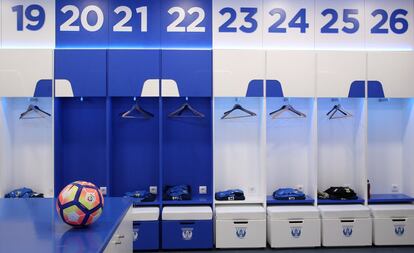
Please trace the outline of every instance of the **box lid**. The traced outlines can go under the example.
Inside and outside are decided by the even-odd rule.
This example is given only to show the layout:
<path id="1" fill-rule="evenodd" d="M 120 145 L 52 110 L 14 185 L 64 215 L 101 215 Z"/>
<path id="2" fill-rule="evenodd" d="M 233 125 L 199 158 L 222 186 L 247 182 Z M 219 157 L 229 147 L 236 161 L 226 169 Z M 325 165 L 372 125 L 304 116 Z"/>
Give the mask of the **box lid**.
<path id="1" fill-rule="evenodd" d="M 159 218 L 160 208 L 158 207 L 133 207 L 131 211 L 131 216 L 133 221 L 157 221 Z"/>
<path id="2" fill-rule="evenodd" d="M 361 205 L 328 205 L 324 206 L 319 206 L 319 209 L 321 213 L 322 218 L 326 219 L 330 219 L 357 218 L 370 218 L 370 211 L 368 207 Z"/>
<path id="3" fill-rule="evenodd" d="M 211 220 L 212 218 L 212 210 L 210 206 L 168 206 L 163 208 L 162 215 L 162 219 L 165 220 Z"/>
<path id="4" fill-rule="evenodd" d="M 388 204 L 390 205 L 372 205 L 369 207 L 374 218 L 397 218 L 414 217 L 414 205 L 409 204 L 401 205 Z"/>
<path id="5" fill-rule="evenodd" d="M 267 214 L 270 219 L 275 220 L 282 220 L 303 219 L 316 219 L 320 218 L 320 214 L 318 208 L 317 208 L 313 206 L 270 206 L 268 207 L 267 208 Z"/>
<path id="6" fill-rule="evenodd" d="M 217 206 L 215 216 L 216 214 L 216 219 L 225 220 L 262 220 L 266 219 L 266 211 L 263 206 L 259 205 L 225 205 L 223 206 Z"/>

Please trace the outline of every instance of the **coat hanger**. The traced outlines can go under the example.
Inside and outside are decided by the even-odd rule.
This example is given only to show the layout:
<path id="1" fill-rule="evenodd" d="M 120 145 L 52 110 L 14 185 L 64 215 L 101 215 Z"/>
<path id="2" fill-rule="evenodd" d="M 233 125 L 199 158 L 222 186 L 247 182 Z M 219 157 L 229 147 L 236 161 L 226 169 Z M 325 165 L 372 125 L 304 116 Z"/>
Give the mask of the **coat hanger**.
<path id="1" fill-rule="evenodd" d="M 246 109 L 243 107 L 238 103 L 236 103 L 231 110 L 224 112 L 223 117 L 222 115 L 221 119 L 233 119 L 238 118 L 253 117 L 257 116 L 257 114 L 251 111 Z M 239 110 L 247 114 L 242 116 L 238 116 L 228 117 L 235 111 L 236 111 Z M 236 102 L 238 102 L 238 99 L 236 99 Z"/>
<path id="2" fill-rule="evenodd" d="M 121 117 L 123 118 L 136 119 L 146 119 L 153 118 L 154 116 L 153 114 L 147 111 L 140 107 L 138 103 L 136 102 L 131 108 L 131 109 L 123 113 L 122 113 Z M 136 101 L 136 98 L 134 98 L 134 101 Z M 139 113 L 137 116 L 136 113 Z"/>
<path id="3" fill-rule="evenodd" d="M 51 114 L 43 110 L 38 106 L 30 103 L 26 111 L 20 114 L 19 120 L 20 119 L 33 119 L 50 117 L 51 115 Z M 27 116 L 31 113 L 36 113 L 37 116 Z M 37 100 L 38 99 L 33 99 L 32 102 L 34 101 L 35 103 Z"/>
<path id="4" fill-rule="evenodd" d="M 326 114 L 329 118 L 329 120 L 336 119 L 344 118 L 348 117 L 352 117 L 352 114 L 344 110 L 340 104 L 337 104 Z M 342 116 L 334 116 L 339 112 Z"/>
<path id="5" fill-rule="evenodd" d="M 300 118 L 305 118 L 307 117 L 306 114 L 301 112 L 297 110 L 291 105 L 290 104 L 288 99 L 285 99 L 285 103 L 287 101 L 288 103 L 284 105 L 279 109 L 270 113 L 269 115 L 273 118 L 271 119 L 275 119 L 279 116 L 285 112 L 289 111 L 290 112 L 294 113 L 296 115 Z"/>
<path id="6" fill-rule="evenodd" d="M 169 114 L 168 117 L 173 118 L 204 118 L 205 116 L 204 114 L 198 111 L 191 106 L 188 102 L 188 97 L 186 97 L 186 101 L 181 107 L 174 111 Z M 182 114 L 186 111 L 188 111 L 192 114 L 190 115 L 186 114 Z"/>

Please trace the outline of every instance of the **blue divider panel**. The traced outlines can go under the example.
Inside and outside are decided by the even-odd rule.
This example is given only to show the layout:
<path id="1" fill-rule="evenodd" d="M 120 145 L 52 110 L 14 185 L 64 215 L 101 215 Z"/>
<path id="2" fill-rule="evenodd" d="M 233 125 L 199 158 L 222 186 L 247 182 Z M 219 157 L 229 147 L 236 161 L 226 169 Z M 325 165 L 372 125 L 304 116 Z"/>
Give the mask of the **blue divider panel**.
<path id="1" fill-rule="evenodd" d="M 52 97 L 53 84 L 53 80 L 41 80 L 37 82 L 34 94 L 34 97 Z"/>
<path id="2" fill-rule="evenodd" d="M 348 96 L 350 98 L 364 98 L 365 96 L 365 81 L 355 81 L 351 84 Z"/>
<path id="3" fill-rule="evenodd" d="M 106 50 L 65 50 L 61 49 L 55 51 L 55 79 L 64 79 L 70 81 L 74 96 L 93 96 L 95 97 L 106 96 L 106 71 L 107 67 Z"/>
<path id="4" fill-rule="evenodd" d="M 145 110 L 154 114 L 154 118 L 146 119 L 126 119 L 121 117 L 122 113 L 129 110 L 135 103 L 132 98 L 112 98 L 112 117 L 111 150 L 111 182 L 112 188 L 110 193 L 114 196 L 124 196 L 124 192 L 139 190 L 149 190 L 150 185 L 159 187 L 159 98 L 142 98 L 138 99 L 138 104 Z"/>
<path id="5" fill-rule="evenodd" d="M 160 79 L 160 50 L 108 50 L 108 96 L 141 96 L 143 87 L 146 80 L 153 79 Z"/>
<path id="6" fill-rule="evenodd" d="M 78 98 L 56 98 L 56 113 L 61 115 L 55 118 L 55 176 L 56 180 L 55 185 L 55 194 L 58 195 L 61 189 L 68 184 L 77 180 L 83 180 L 95 183 L 98 187 L 107 186 L 107 161 L 106 138 L 106 98 L 86 98 L 82 101 Z"/>
<path id="7" fill-rule="evenodd" d="M 269 97 L 284 97 L 283 90 L 281 83 L 277 80 L 266 80 L 266 96 Z"/>
<path id="8" fill-rule="evenodd" d="M 371 98 L 383 98 L 385 97 L 385 93 L 384 92 L 382 83 L 378 81 L 368 81 L 368 97 Z"/>
<path id="9" fill-rule="evenodd" d="M 186 102 L 185 98 L 163 98 L 163 138 L 162 142 L 163 154 L 162 160 L 163 170 L 163 185 L 172 185 L 187 184 L 191 186 L 193 194 L 193 200 L 190 204 L 197 204 L 197 200 L 201 199 L 200 204 L 212 204 L 212 170 L 213 166 L 212 153 L 212 123 L 211 98 L 190 98 L 188 102 L 191 106 L 205 115 L 205 118 L 169 118 L 168 114 L 180 108 L 182 104 Z M 198 186 L 207 186 L 208 191 L 207 195 L 198 195 Z M 179 204 L 181 201 L 175 201 Z"/>
<path id="10" fill-rule="evenodd" d="M 162 79 L 171 79 L 175 80 L 178 86 L 179 92 L 182 97 L 188 96 L 199 97 L 212 97 L 212 50 L 162 50 Z"/>

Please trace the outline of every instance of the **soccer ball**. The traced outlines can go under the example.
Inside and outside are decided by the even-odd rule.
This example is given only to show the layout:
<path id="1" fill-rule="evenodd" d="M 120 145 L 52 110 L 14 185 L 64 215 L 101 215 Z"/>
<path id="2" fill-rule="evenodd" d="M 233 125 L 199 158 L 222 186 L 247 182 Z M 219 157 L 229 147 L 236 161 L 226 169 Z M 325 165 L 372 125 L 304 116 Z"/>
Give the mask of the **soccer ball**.
<path id="1" fill-rule="evenodd" d="M 92 183 L 81 181 L 76 181 L 66 186 L 59 194 L 56 205 L 56 209 L 63 221 L 69 225 L 76 227 L 82 227 L 87 226 L 95 222 L 101 215 L 103 211 L 104 199 L 99 189 Z"/>

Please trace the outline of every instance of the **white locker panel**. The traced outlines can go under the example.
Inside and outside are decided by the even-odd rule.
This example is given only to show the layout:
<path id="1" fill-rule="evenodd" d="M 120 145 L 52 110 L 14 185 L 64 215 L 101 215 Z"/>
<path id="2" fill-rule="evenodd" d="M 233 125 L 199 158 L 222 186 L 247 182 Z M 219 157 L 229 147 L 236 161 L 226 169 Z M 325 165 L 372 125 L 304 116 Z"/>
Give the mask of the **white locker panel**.
<path id="1" fill-rule="evenodd" d="M 265 0 L 263 8 L 264 10 L 263 25 L 263 47 L 267 49 L 313 49 L 315 44 L 315 26 L 314 22 L 315 8 L 314 1 L 304 0 L 298 0 L 294 1 L 290 0 Z"/>
<path id="2" fill-rule="evenodd" d="M 55 0 L 31 0 L 30 2 L 23 0 L 2 0 L 2 40 L 3 48 L 55 48 Z"/>
<path id="3" fill-rule="evenodd" d="M 350 91 L 351 85 L 354 81 L 366 81 L 366 53 L 362 52 L 338 51 L 325 51 L 317 53 L 317 97 L 348 97 Z"/>
<path id="4" fill-rule="evenodd" d="M 262 26 L 263 16 L 263 0 L 213 0 L 213 48 L 262 48 L 263 40 Z"/>
<path id="5" fill-rule="evenodd" d="M 213 91 L 215 97 L 246 97 L 250 82 L 254 80 L 265 80 L 265 51 L 261 50 L 214 50 L 213 57 Z"/>
<path id="6" fill-rule="evenodd" d="M 414 73 L 413 69 L 414 63 L 414 52 L 400 51 L 398 52 L 368 52 L 368 80 L 377 81 L 381 82 L 385 97 L 394 98 L 405 98 L 414 97 Z"/>
<path id="7" fill-rule="evenodd" d="M 43 49 L 2 49 L 0 52 L 0 77 L 0 97 L 33 97 L 34 95 L 37 83 L 41 80 L 53 80 L 53 60 L 54 54 L 53 50 Z"/>
<path id="8" fill-rule="evenodd" d="M 321 0 L 316 0 L 315 22 L 316 28 L 315 47 L 318 49 L 363 49 L 365 46 L 365 37 L 364 0 L 351 0 L 343 1 Z"/>
<path id="9" fill-rule="evenodd" d="M 266 54 L 266 80 L 275 80 L 280 81 L 283 91 L 285 97 L 315 97 L 316 93 L 316 84 L 315 86 L 316 77 L 315 71 L 316 65 L 316 54 L 312 51 L 283 51 L 269 50 Z"/>
<path id="10" fill-rule="evenodd" d="M 414 46 L 414 31 L 413 24 L 414 18 L 413 14 L 414 8 L 414 0 L 365 0 L 366 12 L 366 49 L 383 50 L 411 50 Z"/>

